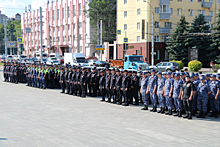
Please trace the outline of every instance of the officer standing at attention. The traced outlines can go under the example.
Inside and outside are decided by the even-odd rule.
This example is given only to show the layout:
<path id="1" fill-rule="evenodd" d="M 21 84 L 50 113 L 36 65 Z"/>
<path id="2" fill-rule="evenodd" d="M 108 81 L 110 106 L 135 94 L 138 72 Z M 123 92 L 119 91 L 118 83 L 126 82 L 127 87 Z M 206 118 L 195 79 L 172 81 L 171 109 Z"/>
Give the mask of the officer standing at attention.
<path id="1" fill-rule="evenodd" d="M 129 104 L 133 104 L 133 99 L 132 92 L 134 88 L 133 83 L 133 79 L 132 81 L 133 78 L 131 69 L 129 72 L 128 70 L 128 74 L 130 81 L 129 80 L 130 85 L 129 83 L 130 87 L 128 89 L 128 102 Z"/>
<path id="2" fill-rule="evenodd" d="M 153 68 L 151 71 L 151 77 L 150 75 L 147 89 L 146 94 L 150 94 L 151 102 L 152 100 L 153 109 L 149 111 L 153 112 L 157 112 L 157 101 L 156 96 L 157 82 L 157 78 L 155 74 L 155 70 Z"/>
<path id="3" fill-rule="evenodd" d="M 159 72 L 157 74 L 158 77 L 157 82 L 157 94 L 160 107 L 160 111 L 157 112 L 163 114 L 165 113 L 165 105 L 166 107 L 165 100 L 166 102 L 164 95 L 165 81 L 166 80 L 163 76 L 162 78 L 162 74 L 163 73 Z"/>
<path id="4" fill-rule="evenodd" d="M 79 92 L 79 96 L 81 96 L 81 91 L 80 78 L 80 69 L 79 65 L 76 69 L 76 79 L 75 80 L 76 84 L 75 95 L 77 96 Z"/>
<path id="5" fill-rule="evenodd" d="M 75 84 L 75 80 L 76 76 L 75 78 L 76 74 L 76 69 L 74 66 L 72 69 L 72 75 L 70 81 L 69 81 L 71 86 L 69 87 L 71 87 L 70 90 L 70 94 L 73 95 L 75 91 L 75 87 L 74 82 Z"/>
<path id="6" fill-rule="evenodd" d="M 91 89 L 92 84 L 90 83 L 91 79 L 91 75 L 92 73 L 90 68 L 88 68 L 87 71 L 87 83 L 89 92 L 88 96 L 92 96 Z"/>
<path id="7" fill-rule="evenodd" d="M 49 75 L 50 73 L 50 88 L 53 89 L 54 89 L 55 85 L 55 76 L 54 67 L 52 65 Z"/>
<path id="8" fill-rule="evenodd" d="M 133 76 L 132 80 L 132 84 L 134 88 L 133 87 L 132 93 L 132 97 L 133 95 L 132 100 L 134 96 L 135 101 L 134 105 L 139 105 L 139 99 L 138 95 L 139 87 L 139 77 L 137 75 L 137 71 L 133 71 L 133 75 L 131 76 Z"/>
<path id="9" fill-rule="evenodd" d="M 92 97 L 97 97 L 97 84 L 98 80 L 97 82 L 97 76 L 96 67 L 93 67 L 91 76 L 91 80 L 90 83 L 92 83 Z"/>
<path id="10" fill-rule="evenodd" d="M 115 69 L 114 67 L 111 71 L 111 75 L 110 88 L 110 93 L 111 97 L 109 98 L 111 99 L 112 96 L 113 98 L 113 104 L 116 104 L 116 85 L 115 87 L 116 77 Z"/>
<path id="11" fill-rule="evenodd" d="M 123 90 L 123 94 L 125 102 L 123 105 L 124 106 L 129 106 L 128 98 L 130 98 L 128 96 L 129 92 L 128 91 L 130 87 L 130 81 L 131 81 L 130 77 L 127 73 L 127 70 L 124 70 L 123 75 L 122 82 L 122 86 L 121 90 Z"/>
<path id="12" fill-rule="evenodd" d="M 183 83 L 181 79 L 179 77 L 180 75 L 181 74 L 177 73 L 175 74 L 175 78 L 173 86 L 173 96 L 175 107 L 177 112 L 178 113 L 173 116 L 183 117 L 182 116 L 182 100 L 181 102 L 182 89 Z"/>
<path id="13" fill-rule="evenodd" d="M 65 93 L 65 72 L 62 67 L 61 69 L 60 67 L 59 81 L 61 88 L 62 92 L 61 90 L 61 93 Z"/>
<path id="14" fill-rule="evenodd" d="M 6 82 L 6 62 L 4 62 L 3 74 L 4 78 L 4 82 Z"/>
<path id="15" fill-rule="evenodd" d="M 182 95 L 181 99 L 183 100 L 183 105 L 186 112 L 186 115 L 182 117 L 185 118 L 192 119 L 191 113 L 192 109 L 191 111 L 192 106 L 192 102 L 194 91 L 194 86 L 192 82 L 191 83 L 189 75 L 186 75 L 185 78 L 186 78 L 186 82 L 183 84 L 182 91 Z"/>
<path id="16" fill-rule="evenodd" d="M 148 110 L 149 100 L 149 94 L 146 94 L 147 89 L 148 85 L 148 81 L 149 79 L 147 75 L 147 72 L 143 72 L 142 76 L 141 85 L 140 93 L 142 93 L 142 100 L 144 104 L 144 108 L 140 109 L 143 110 Z"/>
<path id="17" fill-rule="evenodd" d="M 105 101 L 111 103 L 111 99 L 110 90 L 110 83 L 111 79 L 110 70 L 108 67 L 106 70 L 106 77 L 105 82 L 106 86 L 105 84 L 105 89 L 106 95 L 108 99 L 109 100 Z"/>
<path id="18" fill-rule="evenodd" d="M 121 105 L 122 103 L 121 87 L 122 85 L 121 86 L 122 82 L 122 76 L 120 74 L 120 70 L 118 69 L 116 69 L 116 74 L 115 79 L 116 79 L 115 83 L 116 89 L 116 100 L 118 105 Z"/>
<path id="19" fill-rule="evenodd" d="M 142 93 L 140 92 L 141 86 L 142 74 L 143 72 L 141 70 L 137 73 L 139 73 L 139 91 L 138 89 L 140 97 L 139 99 L 140 103 L 143 103 L 142 98 Z"/>
<path id="20" fill-rule="evenodd" d="M 69 70 L 67 84 L 68 82 L 68 90 L 70 91 L 66 92 L 70 95 L 72 95 L 72 83 L 71 83 L 73 71 L 72 70 L 70 65 L 69 68 L 70 66 Z"/>
<path id="21" fill-rule="evenodd" d="M 195 76 L 195 80 L 193 82 L 195 90 L 194 88 L 194 94 L 192 106 L 192 116 L 196 116 L 194 115 L 198 112 L 196 110 L 197 108 L 197 101 L 198 93 L 197 92 L 198 86 L 200 82 L 200 80 L 198 78 L 198 73 L 195 73 L 194 78 Z"/>
<path id="22" fill-rule="evenodd" d="M 87 78 L 86 80 L 87 77 L 86 72 L 86 68 L 84 68 L 83 67 L 82 72 L 80 75 L 80 82 L 82 94 L 81 96 L 84 97 L 86 97 L 87 86 L 86 82 Z"/>
<path id="23" fill-rule="evenodd" d="M 18 68 L 16 64 L 16 62 L 15 62 L 13 70 L 14 79 L 14 83 L 17 84 L 18 84 Z"/>
<path id="24" fill-rule="evenodd" d="M 211 81 L 209 85 L 211 92 L 209 96 L 211 109 L 212 111 L 211 115 L 208 116 L 213 117 L 214 117 L 218 118 L 219 106 L 219 92 L 220 90 L 219 83 L 216 79 L 216 75 L 211 75 L 210 77 Z"/>
<path id="25" fill-rule="evenodd" d="M 66 65 L 65 70 L 64 79 L 65 83 L 65 87 L 67 90 L 66 94 L 69 94 L 69 89 L 68 76 L 69 72 L 68 65 Z M 64 83 L 63 82 L 63 84 L 64 84 Z"/>
<path id="26" fill-rule="evenodd" d="M 102 97 L 102 98 L 101 102 L 105 102 L 105 94 L 106 96 L 105 91 L 105 78 L 104 71 L 103 69 L 100 73 L 101 77 L 100 75 L 99 83 L 99 87 Z"/>
<path id="27" fill-rule="evenodd" d="M 164 95 L 166 98 L 166 105 L 168 108 L 168 112 L 164 114 L 168 115 L 172 115 L 172 113 L 173 104 L 172 97 L 173 85 L 174 81 L 172 77 L 171 79 L 171 74 L 169 71 L 167 74 L 167 78 L 165 82 L 165 91 Z"/>

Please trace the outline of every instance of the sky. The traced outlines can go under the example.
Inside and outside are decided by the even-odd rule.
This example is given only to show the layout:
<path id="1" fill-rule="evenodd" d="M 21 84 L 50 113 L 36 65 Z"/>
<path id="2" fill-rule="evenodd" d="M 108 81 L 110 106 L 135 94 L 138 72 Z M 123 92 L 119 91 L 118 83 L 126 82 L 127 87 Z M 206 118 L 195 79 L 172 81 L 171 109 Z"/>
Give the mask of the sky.
<path id="1" fill-rule="evenodd" d="M 6 14 L 9 17 L 11 17 L 17 13 L 23 14 L 25 11 L 25 6 L 32 4 L 31 5 L 33 10 L 39 9 L 39 7 L 45 5 L 48 0 L 0 0 L 0 10 L 2 14 Z M 53 0 L 49 0 L 51 1 Z"/>

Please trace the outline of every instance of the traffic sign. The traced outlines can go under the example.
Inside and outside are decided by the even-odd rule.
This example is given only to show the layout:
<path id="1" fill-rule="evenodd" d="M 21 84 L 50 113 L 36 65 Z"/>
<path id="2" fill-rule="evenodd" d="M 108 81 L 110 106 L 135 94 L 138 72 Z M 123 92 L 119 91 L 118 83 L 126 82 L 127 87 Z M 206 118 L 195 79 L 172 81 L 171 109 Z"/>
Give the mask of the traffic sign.
<path id="1" fill-rule="evenodd" d="M 23 44 L 23 38 L 22 37 L 18 37 L 17 40 L 18 45 L 19 44 Z"/>
<path id="2" fill-rule="evenodd" d="M 117 35 L 121 35 L 121 30 L 117 30 Z"/>
<path id="3" fill-rule="evenodd" d="M 96 50 L 105 50 L 105 46 L 103 45 L 96 45 Z"/>
<path id="4" fill-rule="evenodd" d="M 15 47 L 15 43 L 9 43 L 9 46 L 10 48 Z"/>
<path id="5" fill-rule="evenodd" d="M 124 37 L 124 38 L 123 42 L 126 43 L 128 43 L 128 37 Z"/>

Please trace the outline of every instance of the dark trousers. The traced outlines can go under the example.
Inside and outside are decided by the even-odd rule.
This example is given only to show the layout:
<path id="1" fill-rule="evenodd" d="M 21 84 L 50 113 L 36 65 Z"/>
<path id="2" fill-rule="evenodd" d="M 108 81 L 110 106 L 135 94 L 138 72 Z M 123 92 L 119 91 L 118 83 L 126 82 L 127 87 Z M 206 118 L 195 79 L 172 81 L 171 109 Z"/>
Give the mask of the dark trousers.
<path id="1" fill-rule="evenodd" d="M 87 86 L 86 83 L 81 83 L 81 87 L 82 95 L 80 96 L 85 97 L 86 97 Z M 85 85 L 84 86 L 84 84 L 85 84 Z"/>
<path id="2" fill-rule="evenodd" d="M 192 99 L 191 101 L 188 99 L 183 99 L 183 103 L 185 111 L 188 111 L 186 112 L 191 113 L 192 111 Z"/>
<path id="3" fill-rule="evenodd" d="M 77 86 L 77 91 L 79 92 L 79 96 L 81 96 L 82 95 L 81 86 L 80 84 L 76 84 Z M 77 93 L 76 92 L 76 94 L 77 94 Z"/>
<path id="4" fill-rule="evenodd" d="M 135 104 L 139 104 L 138 92 L 138 88 L 133 88 L 131 92 L 132 92 L 132 95 L 131 102 L 133 102 L 133 96 L 135 100 Z"/>
<path id="5" fill-rule="evenodd" d="M 55 88 L 55 82 L 54 78 L 51 78 L 50 81 L 50 88 L 53 89 Z"/>
<path id="6" fill-rule="evenodd" d="M 72 96 L 73 92 L 72 90 L 74 89 L 72 87 L 73 85 L 70 81 L 69 84 L 69 94 L 71 94 Z"/>
<path id="7" fill-rule="evenodd" d="M 93 89 L 92 95 L 93 97 L 97 97 L 97 83 L 92 83 L 92 91 Z"/>
<path id="8" fill-rule="evenodd" d="M 103 87 L 100 87 L 100 91 L 102 96 L 102 100 L 105 100 L 105 94 L 106 96 L 105 87 L 103 90 Z"/>
<path id="9" fill-rule="evenodd" d="M 62 82 L 60 82 L 61 89 L 62 91 L 60 92 L 65 93 L 65 84 Z"/>
<path id="10" fill-rule="evenodd" d="M 112 102 L 111 101 L 110 88 L 108 86 L 106 89 L 106 95 L 108 99 L 108 102 Z"/>
<path id="11" fill-rule="evenodd" d="M 67 93 L 68 95 L 70 91 L 69 88 L 69 82 L 65 81 L 65 87 L 67 90 L 66 94 Z"/>
<path id="12" fill-rule="evenodd" d="M 116 101 L 116 96 L 117 92 L 116 94 L 116 89 L 111 88 L 111 95 L 113 98 L 113 103 L 117 102 Z"/>
<path id="13" fill-rule="evenodd" d="M 122 97 L 120 87 L 116 88 L 116 101 L 120 103 L 121 105 L 122 101 Z"/>
<path id="14" fill-rule="evenodd" d="M 16 83 L 17 85 L 18 81 L 18 76 L 16 75 L 14 75 L 14 83 Z"/>
<path id="15" fill-rule="evenodd" d="M 133 96 L 132 91 L 135 89 L 133 88 L 130 89 L 132 90 L 128 89 L 128 102 L 129 104 L 133 104 Z"/>
<path id="16" fill-rule="evenodd" d="M 125 88 L 123 88 L 123 93 L 125 104 L 128 105 L 129 103 L 129 99 L 128 101 L 129 97 L 128 94 L 129 96 L 129 91 L 125 91 Z"/>

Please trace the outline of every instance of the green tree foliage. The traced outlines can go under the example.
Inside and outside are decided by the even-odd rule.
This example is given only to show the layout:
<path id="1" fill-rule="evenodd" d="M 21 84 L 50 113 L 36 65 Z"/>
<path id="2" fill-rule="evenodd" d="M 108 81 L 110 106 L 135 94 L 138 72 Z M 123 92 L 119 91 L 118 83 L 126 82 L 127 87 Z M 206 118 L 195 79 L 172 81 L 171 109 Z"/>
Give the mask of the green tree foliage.
<path id="1" fill-rule="evenodd" d="M 181 16 L 181 19 L 180 19 L 176 28 L 173 35 L 171 37 L 168 41 L 166 49 L 168 50 L 169 54 L 169 59 L 172 60 L 182 61 L 186 66 L 188 62 L 188 49 L 185 45 L 185 38 L 188 28 L 188 24 L 190 24 L 186 21 L 185 16 Z"/>
<path id="2" fill-rule="evenodd" d="M 214 30 L 212 34 L 212 38 L 213 42 L 207 50 L 208 50 L 208 52 L 207 56 L 209 57 L 209 61 L 211 61 L 212 60 L 217 62 L 220 63 L 220 12 L 219 12 L 216 17 L 217 17 L 217 20 L 215 24 L 217 26 L 212 29 L 213 30 Z"/>
<path id="3" fill-rule="evenodd" d="M 209 49 L 211 42 L 212 44 L 212 39 L 207 35 L 190 35 L 186 38 L 185 42 L 186 40 L 185 46 L 190 47 L 197 47 L 199 49 L 199 53 L 198 60 L 202 62 L 203 66 L 207 67 L 208 65 L 209 67 L 209 58 L 208 53 L 209 55 L 208 47 Z M 210 28 L 205 19 L 204 15 L 200 14 L 198 17 L 197 15 L 193 21 L 192 26 L 189 30 L 189 33 L 210 33 Z"/>
<path id="4" fill-rule="evenodd" d="M 191 60 L 188 64 L 189 69 L 194 72 L 198 72 L 202 67 L 203 65 L 200 61 L 194 60 L 192 62 Z"/>
<path id="5" fill-rule="evenodd" d="M 118 0 L 87 0 L 85 7 L 84 14 L 85 12 L 86 17 L 90 18 L 90 22 L 92 27 L 97 29 L 97 19 L 102 20 L 102 27 L 103 29 L 102 34 L 103 42 L 112 42 L 116 40 L 116 11 L 117 5 L 116 7 L 117 1 Z M 95 43 L 97 43 L 98 35 L 96 34 L 98 33 L 94 34 L 92 42 Z"/>

